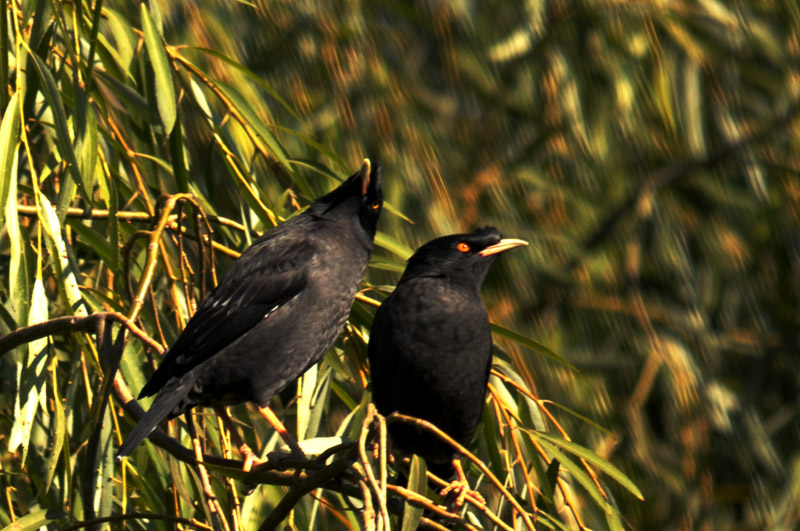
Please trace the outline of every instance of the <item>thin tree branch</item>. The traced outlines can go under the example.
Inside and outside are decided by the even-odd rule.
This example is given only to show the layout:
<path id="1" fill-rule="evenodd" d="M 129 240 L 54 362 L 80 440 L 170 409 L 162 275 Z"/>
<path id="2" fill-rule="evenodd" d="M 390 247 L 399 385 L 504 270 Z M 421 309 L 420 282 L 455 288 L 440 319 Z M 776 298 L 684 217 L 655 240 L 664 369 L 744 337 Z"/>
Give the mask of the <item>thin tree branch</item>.
<path id="1" fill-rule="evenodd" d="M 212 530 L 212 527 L 197 520 L 170 515 L 166 515 L 147 513 L 129 513 L 125 514 L 117 515 L 103 517 L 77 522 L 61 529 L 61 531 L 72 531 L 89 527 L 98 524 L 103 523 L 145 519 L 154 520 L 159 520 L 183 524 L 193 526 L 200 529 Z"/>
<path id="2" fill-rule="evenodd" d="M 98 312 L 85 317 L 71 316 L 57 318 L 14 330 L 0 338 L 0 355 L 19 346 L 44 337 L 57 334 L 73 332 L 79 332 L 94 333 L 97 329 L 98 324 L 102 321 L 109 320 L 116 321 L 127 327 L 130 332 L 148 346 L 160 353 L 165 349 L 156 341 L 123 314 L 118 312 Z"/>

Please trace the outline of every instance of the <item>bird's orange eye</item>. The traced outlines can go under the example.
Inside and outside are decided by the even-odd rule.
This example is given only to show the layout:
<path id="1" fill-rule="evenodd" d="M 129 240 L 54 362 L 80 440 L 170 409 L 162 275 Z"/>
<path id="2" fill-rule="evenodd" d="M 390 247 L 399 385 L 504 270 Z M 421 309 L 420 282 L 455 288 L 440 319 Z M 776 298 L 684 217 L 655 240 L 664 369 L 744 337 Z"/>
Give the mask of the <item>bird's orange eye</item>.
<path id="1" fill-rule="evenodd" d="M 457 249 L 461 252 L 465 253 L 469 251 L 470 249 L 469 245 L 463 242 L 462 242 L 457 245 Z"/>
<path id="2" fill-rule="evenodd" d="M 381 205 L 380 201 L 376 201 L 373 201 L 371 205 L 370 205 L 373 210 L 375 210 L 379 209 Z"/>

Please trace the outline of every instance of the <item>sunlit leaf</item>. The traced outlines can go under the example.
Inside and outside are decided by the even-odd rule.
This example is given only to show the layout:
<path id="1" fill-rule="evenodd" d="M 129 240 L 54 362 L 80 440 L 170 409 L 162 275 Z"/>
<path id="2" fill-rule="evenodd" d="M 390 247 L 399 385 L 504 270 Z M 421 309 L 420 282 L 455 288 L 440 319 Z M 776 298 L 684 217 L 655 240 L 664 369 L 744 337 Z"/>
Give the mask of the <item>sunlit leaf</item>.
<path id="1" fill-rule="evenodd" d="M 412 491 L 426 497 L 427 491 L 426 462 L 417 455 L 412 455 L 407 488 Z M 402 519 L 401 531 L 414 531 L 418 528 L 423 512 L 422 507 L 417 507 L 406 501 Z"/>
<path id="2" fill-rule="evenodd" d="M 172 70 L 168 61 L 161 35 L 150 15 L 147 5 L 144 1 L 141 5 L 141 17 L 143 30 L 149 58 L 155 75 L 156 92 L 155 96 L 158 110 L 166 134 L 170 134 L 175 124 L 177 114 L 175 90 L 172 75 Z"/>
<path id="3" fill-rule="evenodd" d="M 16 176 L 11 172 L 15 164 L 14 161 L 19 145 L 19 130 L 20 126 L 19 113 L 18 92 L 11 97 L 0 124 L 0 208 L 0 225 L 4 225 L 5 210 L 12 184 L 11 182 Z M 17 201 L 15 196 L 12 200 Z"/>
<path id="4" fill-rule="evenodd" d="M 612 464 L 598 456 L 592 451 L 573 442 L 542 432 L 526 430 L 539 440 L 543 439 L 564 449 L 577 456 L 582 458 L 607 474 L 639 499 L 644 500 L 642 493 L 638 488 L 625 474 Z"/>
<path id="5" fill-rule="evenodd" d="M 18 519 L 5 527 L 1 531 L 33 531 L 65 517 L 66 513 L 62 511 L 49 509 L 40 509 L 24 516 Z"/>

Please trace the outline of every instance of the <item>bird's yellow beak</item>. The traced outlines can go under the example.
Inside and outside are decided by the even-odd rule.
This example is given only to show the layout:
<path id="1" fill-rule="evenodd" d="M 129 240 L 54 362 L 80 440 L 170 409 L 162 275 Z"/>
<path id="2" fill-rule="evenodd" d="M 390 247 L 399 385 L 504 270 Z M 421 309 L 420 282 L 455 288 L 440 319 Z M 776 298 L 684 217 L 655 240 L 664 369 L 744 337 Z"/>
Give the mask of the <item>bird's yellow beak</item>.
<path id="1" fill-rule="evenodd" d="M 359 171 L 359 175 L 361 179 L 362 187 L 362 195 L 366 195 L 370 180 L 371 168 L 371 163 L 369 159 L 365 158 L 363 162 L 362 166 Z"/>
<path id="2" fill-rule="evenodd" d="M 528 242 L 520 239 L 506 238 L 497 243 L 486 248 L 478 253 L 482 256 L 488 256 L 506 251 L 519 246 L 527 246 Z"/>

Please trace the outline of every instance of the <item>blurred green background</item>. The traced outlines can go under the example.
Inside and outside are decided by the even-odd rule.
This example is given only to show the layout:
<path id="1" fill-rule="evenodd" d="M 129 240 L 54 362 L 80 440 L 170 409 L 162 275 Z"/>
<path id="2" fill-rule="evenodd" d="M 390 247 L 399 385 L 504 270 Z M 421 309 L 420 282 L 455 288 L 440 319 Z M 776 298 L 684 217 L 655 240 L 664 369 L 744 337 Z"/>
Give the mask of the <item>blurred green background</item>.
<path id="1" fill-rule="evenodd" d="M 499 335 L 498 353 L 535 395 L 579 414 L 552 409 L 571 439 L 619 467 L 641 489 L 645 502 L 611 485 L 624 526 L 636 529 L 796 529 L 800 524 L 800 310 L 800 9 L 795 0 L 683 1 L 361 1 L 151 2 L 148 9 L 165 45 L 177 103 L 170 111 L 137 3 L 12 1 L 6 13 L 8 62 L 2 106 L 24 86 L 23 115 L 30 145 L 4 179 L 2 202 L 36 205 L 35 174 L 64 224 L 68 206 L 151 212 L 159 194 L 192 191 L 205 210 L 263 232 L 271 216 L 286 217 L 357 167 L 364 156 L 383 161 L 386 200 L 374 262 L 367 277 L 373 298 L 395 283 L 408 252 L 435 236 L 491 225 L 532 245 L 498 259 L 482 291 L 493 321 L 546 345 L 579 369 L 574 371 Z M 20 227 L 3 226 L 0 248 L 4 332 L 29 320 L 37 275 L 51 298 L 49 317 L 73 313 L 57 278 L 51 285 L 36 218 L 20 216 Z M 130 308 L 122 286 L 120 247 L 136 232 L 128 223 L 71 221 L 65 237 L 79 271 L 80 292 L 92 308 Z M 47 504 L 38 485 L 25 486 L 14 452 L 2 454 L 0 522 Z M 175 300 L 162 336 L 168 346 L 190 306 L 175 273 L 184 261 L 175 260 L 172 283 L 159 265 L 154 296 L 144 304 L 142 326 L 153 335 L 155 301 Z M 11 356 L 4 356 L 0 446 L 4 451 L 12 426 L 17 375 Z M 60 136 L 55 99 L 62 99 L 81 177 L 67 185 L 69 160 Z M 63 383 L 81 372 L 73 339 L 55 344 Z M 52 70 L 57 97 L 34 71 L 21 40 Z M 138 347 L 123 357 L 123 371 L 134 393 L 141 387 L 142 370 L 124 367 L 145 356 Z M 232 229 L 215 229 L 214 238 L 239 251 L 250 237 Z M 94 129 L 101 157 L 83 157 L 81 131 Z M 607 524 L 588 507 L 584 522 L 562 524 L 600 528 Z M 353 326 L 368 334 L 369 305 L 362 305 Z M 354 379 L 363 360 L 363 343 L 355 348 Z M 339 422 L 345 413 L 332 405 L 324 414 Z M 143 248 L 133 263 L 142 270 Z M 115 497 L 108 514 L 120 510 Z"/>

